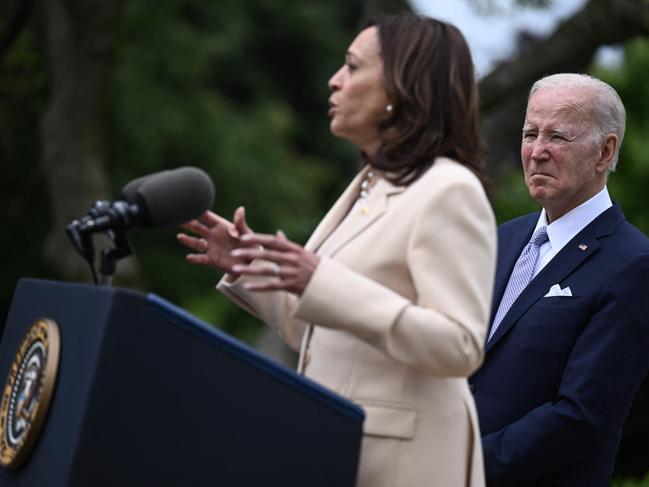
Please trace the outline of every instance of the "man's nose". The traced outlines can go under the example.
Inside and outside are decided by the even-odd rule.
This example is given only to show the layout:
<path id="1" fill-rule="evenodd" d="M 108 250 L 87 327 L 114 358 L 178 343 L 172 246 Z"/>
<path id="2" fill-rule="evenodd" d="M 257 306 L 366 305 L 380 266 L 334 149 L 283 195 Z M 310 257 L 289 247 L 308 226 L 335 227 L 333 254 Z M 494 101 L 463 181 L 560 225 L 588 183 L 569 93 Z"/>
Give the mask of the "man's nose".
<path id="1" fill-rule="evenodd" d="M 531 158 L 535 160 L 542 160 L 547 159 L 549 155 L 547 150 L 547 146 L 545 142 L 539 136 L 532 142 L 531 153 Z"/>

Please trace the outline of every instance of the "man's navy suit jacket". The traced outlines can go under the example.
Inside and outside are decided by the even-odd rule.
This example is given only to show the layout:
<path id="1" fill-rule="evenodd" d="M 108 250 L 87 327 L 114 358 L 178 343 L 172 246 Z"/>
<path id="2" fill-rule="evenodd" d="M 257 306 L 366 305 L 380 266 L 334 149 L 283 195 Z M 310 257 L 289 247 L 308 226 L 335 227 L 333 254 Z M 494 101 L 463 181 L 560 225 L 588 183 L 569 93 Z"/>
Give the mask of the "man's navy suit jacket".
<path id="1" fill-rule="evenodd" d="M 560 251 L 533 279 L 512 306 L 487 344 L 485 363 L 470 380 L 479 415 L 488 485 L 493 487 L 526 486 L 609 487 L 623 425 L 633 400 L 649 368 L 649 239 L 626 220 L 619 206 L 614 205 L 596 218 Z M 531 237 L 539 215 L 535 213 L 507 222 L 499 227 L 499 247 L 493 309 L 495 313 L 516 260 Z M 554 284 L 571 288 L 572 296 L 543 297 Z"/>

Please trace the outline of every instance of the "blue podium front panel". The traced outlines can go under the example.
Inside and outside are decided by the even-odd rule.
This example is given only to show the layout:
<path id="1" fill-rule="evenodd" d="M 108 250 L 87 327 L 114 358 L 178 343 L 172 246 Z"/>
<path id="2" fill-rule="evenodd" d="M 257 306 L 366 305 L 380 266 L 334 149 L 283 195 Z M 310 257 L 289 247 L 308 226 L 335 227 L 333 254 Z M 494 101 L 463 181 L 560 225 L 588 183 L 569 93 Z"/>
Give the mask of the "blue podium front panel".
<path id="1" fill-rule="evenodd" d="M 0 349 L 0 380 L 5 377 L 15 349 L 29 323 L 44 315 L 58 322 L 61 334 L 61 356 L 57 383 L 48 416 L 33 451 L 23 466 L 16 470 L 0 469 L 0 485 L 123 486 L 223 485 L 228 486 L 354 486 L 363 420 L 363 410 L 288 369 L 265 358 L 247 346 L 205 324 L 162 298 L 118 289 L 25 280 L 17 288 Z"/>

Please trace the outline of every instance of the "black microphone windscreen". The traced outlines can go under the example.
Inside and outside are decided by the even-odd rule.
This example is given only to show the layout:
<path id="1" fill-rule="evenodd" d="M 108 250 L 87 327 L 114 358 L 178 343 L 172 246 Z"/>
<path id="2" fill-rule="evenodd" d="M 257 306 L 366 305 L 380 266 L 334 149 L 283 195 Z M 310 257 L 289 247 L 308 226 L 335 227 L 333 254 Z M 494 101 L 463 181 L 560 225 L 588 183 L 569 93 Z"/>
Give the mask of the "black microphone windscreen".
<path id="1" fill-rule="evenodd" d="M 152 177 L 156 176 L 165 172 L 170 172 L 167 170 L 150 174 L 137 178 L 129 182 L 124 186 L 120 192 L 117 197 L 118 200 L 125 201 L 129 203 L 135 203 L 135 200 L 137 192 L 144 182 Z"/>
<path id="2" fill-rule="evenodd" d="M 158 228 L 177 226 L 188 221 L 196 218 L 212 207 L 214 199 L 214 190 L 211 178 L 203 170 L 193 167 L 182 167 L 177 169 L 162 172 L 146 177 L 136 190 L 134 199 L 136 204 L 144 209 L 145 217 L 142 226 Z"/>

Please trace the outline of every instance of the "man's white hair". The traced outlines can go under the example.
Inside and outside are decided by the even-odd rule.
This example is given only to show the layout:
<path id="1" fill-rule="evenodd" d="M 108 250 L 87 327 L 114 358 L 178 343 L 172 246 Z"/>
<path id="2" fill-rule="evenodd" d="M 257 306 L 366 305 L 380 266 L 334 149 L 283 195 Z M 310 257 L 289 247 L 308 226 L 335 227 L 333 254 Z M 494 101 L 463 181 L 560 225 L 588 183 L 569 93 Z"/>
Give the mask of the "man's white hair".
<path id="1" fill-rule="evenodd" d="M 591 92 L 592 107 L 584 107 L 592 110 L 593 139 L 597 144 L 601 144 L 609 134 L 617 135 L 618 143 L 608 172 L 615 171 L 619 156 L 619 152 L 625 132 L 626 118 L 625 108 L 617 92 L 608 84 L 598 79 L 584 74 L 570 73 L 560 73 L 544 77 L 536 81 L 531 88 L 528 100 L 538 91 L 546 89 L 559 88 L 582 88 Z"/>

